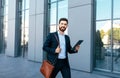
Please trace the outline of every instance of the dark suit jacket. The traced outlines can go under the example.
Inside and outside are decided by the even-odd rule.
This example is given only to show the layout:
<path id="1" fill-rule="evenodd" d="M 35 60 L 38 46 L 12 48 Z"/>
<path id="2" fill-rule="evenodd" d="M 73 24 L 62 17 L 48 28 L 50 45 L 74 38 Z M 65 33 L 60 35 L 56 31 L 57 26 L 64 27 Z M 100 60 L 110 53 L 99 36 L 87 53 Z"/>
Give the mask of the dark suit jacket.
<path id="1" fill-rule="evenodd" d="M 46 53 L 47 51 L 47 58 L 50 62 L 54 63 L 55 60 L 58 56 L 57 52 L 56 54 L 55 51 L 56 49 L 59 44 L 58 42 L 59 41 L 58 34 L 57 32 L 53 32 L 55 33 L 50 33 L 47 37 L 45 42 L 43 46 L 43 49 Z M 73 50 L 70 44 L 70 40 L 69 36 L 65 35 L 66 49 L 66 57 L 68 60 L 68 53 L 67 55 L 68 51 L 70 53 L 75 53 L 77 52 Z M 55 38 L 57 37 L 57 39 Z M 56 40 L 58 39 L 58 41 Z M 56 37 L 55 36 L 56 34 Z"/>

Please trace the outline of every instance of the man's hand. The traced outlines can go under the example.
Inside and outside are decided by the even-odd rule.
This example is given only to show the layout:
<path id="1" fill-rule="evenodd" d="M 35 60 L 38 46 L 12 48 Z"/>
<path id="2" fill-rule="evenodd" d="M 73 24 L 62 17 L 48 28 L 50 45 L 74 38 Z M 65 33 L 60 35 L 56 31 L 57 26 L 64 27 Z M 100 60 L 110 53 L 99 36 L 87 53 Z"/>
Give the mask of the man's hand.
<path id="1" fill-rule="evenodd" d="M 55 53 L 60 53 L 61 51 L 61 49 L 59 45 L 58 45 L 55 51 Z"/>
<path id="2" fill-rule="evenodd" d="M 80 47 L 80 45 L 78 45 L 75 47 L 75 51 L 78 51 Z"/>

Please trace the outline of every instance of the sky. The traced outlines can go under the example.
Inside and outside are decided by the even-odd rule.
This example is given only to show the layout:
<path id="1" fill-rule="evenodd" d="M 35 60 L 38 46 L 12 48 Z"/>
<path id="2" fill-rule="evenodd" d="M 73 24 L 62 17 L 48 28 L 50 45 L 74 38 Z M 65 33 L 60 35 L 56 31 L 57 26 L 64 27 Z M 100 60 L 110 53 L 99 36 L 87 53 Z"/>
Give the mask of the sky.
<path id="1" fill-rule="evenodd" d="M 97 4 L 96 4 L 96 20 L 106 20 L 106 21 L 100 21 L 96 23 L 97 26 L 96 26 L 96 30 L 99 30 L 99 29 L 104 28 L 103 26 L 105 26 L 107 28 L 111 27 L 111 24 L 110 23 L 112 22 L 110 20 L 112 17 L 111 17 L 112 16 L 112 4 L 113 4 L 113 19 L 116 19 L 117 18 L 118 19 L 119 18 L 119 20 L 120 20 L 120 0 L 96 0 Z M 115 22 L 117 23 L 120 24 L 120 21 L 116 22 L 117 20 L 116 21 L 113 21 L 114 24 Z M 112 2 L 113 1 L 113 3 Z M 109 20 L 108 19 L 109 19 Z M 109 22 L 109 23 L 108 23 Z"/>

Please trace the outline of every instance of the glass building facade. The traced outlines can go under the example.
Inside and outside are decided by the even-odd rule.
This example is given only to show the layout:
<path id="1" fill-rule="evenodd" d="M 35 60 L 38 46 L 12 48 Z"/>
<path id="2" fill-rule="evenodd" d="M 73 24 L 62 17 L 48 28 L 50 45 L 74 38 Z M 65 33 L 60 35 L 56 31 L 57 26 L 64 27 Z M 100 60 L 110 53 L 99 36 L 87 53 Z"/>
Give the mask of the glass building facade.
<path id="1" fill-rule="evenodd" d="M 57 29 L 58 22 L 61 17 L 69 18 L 68 17 L 68 0 L 48 0 L 48 14 L 49 18 L 48 16 L 49 20 L 48 21 L 50 25 L 49 24 L 50 28 L 50 32 L 55 32 Z M 67 5 L 62 5 L 65 4 Z M 64 10 L 63 11 L 63 9 L 64 9 Z"/>
<path id="2" fill-rule="evenodd" d="M 18 0 L 20 1 L 16 2 L 16 8 L 17 6 L 16 11 L 16 18 L 17 20 L 15 21 L 16 23 L 17 32 L 15 33 L 18 33 L 16 37 L 17 40 L 15 40 L 17 43 L 17 47 L 15 48 L 19 48 L 16 50 L 18 51 L 17 56 L 25 56 L 27 49 L 28 45 L 28 41 L 29 27 L 29 0 Z M 5 53 L 5 51 L 7 47 L 7 43 L 8 27 L 8 5 L 9 1 L 8 3 L 9 0 L 0 0 L 0 33 L 1 31 L 0 36 L 0 53 Z M 11 20 L 10 18 L 9 20 Z"/>
<path id="3" fill-rule="evenodd" d="M 119 67 L 120 61 L 119 63 L 120 59 L 119 60 L 120 56 L 120 13 L 119 9 L 120 9 L 119 3 L 120 1 L 118 0 L 96 0 L 96 35 L 95 40 L 96 38 L 95 47 L 96 47 L 95 50 L 96 64 L 95 68 L 99 70 L 108 71 L 114 73 L 119 72 L 120 74 L 120 65 Z"/>
<path id="4" fill-rule="evenodd" d="M 104 72 L 108 72 L 114 74 L 118 73 L 119 76 L 120 74 L 120 10 L 119 12 L 120 7 L 119 2 L 120 4 L 120 0 L 92 0 L 94 1 L 88 0 L 84 1 L 84 0 L 35 0 L 14 0 L 14 2 L 10 2 L 10 0 L 0 0 L 0 53 L 4 53 L 6 55 L 15 57 L 18 56 L 26 57 L 29 60 L 40 62 L 45 58 L 42 57 L 46 55 L 42 52 L 42 46 L 44 42 L 44 40 L 49 32 L 53 32 L 57 31 L 57 27 L 59 19 L 62 17 L 68 18 L 69 20 L 69 29 L 67 29 L 66 34 L 70 35 L 71 40 L 71 44 L 74 45 L 77 40 L 80 39 L 84 40 L 83 44 L 81 45 L 80 52 L 76 55 L 70 56 L 69 55 L 70 59 L 71 68 L 84 71 L 91 72 L 95 70 Z"/>
<path id="5" fill-rule="evenodd" d="M 21 13 L 20 16 L 21 20 L 20 24 L 21 30 L 21 53 L 23 57 L 27 56 L 28 47 L 29 33 L 29 0 L 23 0 L 21 1 L 22 3 L 22 7 L 19 12 Z"/>
<path id="6" fill-rule="evenodd" d="M 6 43 L 7 35 L 8 21 L 8 0 L 0 0 L 0 53 L 5 53 L 5 50 L 7 46 L 7 41 Z"/>

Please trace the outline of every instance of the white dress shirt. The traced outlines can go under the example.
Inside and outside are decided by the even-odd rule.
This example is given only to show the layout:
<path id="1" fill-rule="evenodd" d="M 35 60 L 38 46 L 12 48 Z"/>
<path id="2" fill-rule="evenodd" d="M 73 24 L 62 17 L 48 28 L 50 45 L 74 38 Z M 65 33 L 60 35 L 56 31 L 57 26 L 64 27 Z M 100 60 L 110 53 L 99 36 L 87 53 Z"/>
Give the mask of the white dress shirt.
<path id="1" fill-rule="evenodd" d="M 66 52 L 65 54 L 66 50 L 66 46 L 65 39 L 65 35 L 63 33 L 63 35 L 59 33 L 59 30 L 58 32 L 59 41 L 60 45 L 61 51 L 58 55 L 58 59 L 65 59 L 66 57 Z"/>

